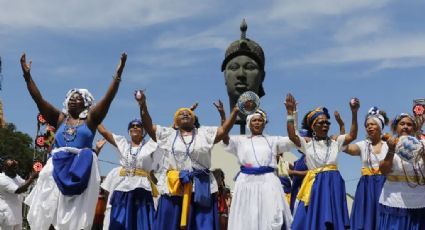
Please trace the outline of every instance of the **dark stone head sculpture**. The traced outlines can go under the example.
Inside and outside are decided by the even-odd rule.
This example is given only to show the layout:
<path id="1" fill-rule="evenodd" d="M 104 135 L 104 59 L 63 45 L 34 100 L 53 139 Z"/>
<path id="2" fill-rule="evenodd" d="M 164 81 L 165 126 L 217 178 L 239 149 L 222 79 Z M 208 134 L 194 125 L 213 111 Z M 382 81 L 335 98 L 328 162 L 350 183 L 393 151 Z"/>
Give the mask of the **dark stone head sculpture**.
<path id="1" fill-rule="evenodd" d="M 225 82 L 229 98 L 230 110 L 232 110 L 241 94 L 247 91 L 253 91 L 260 97 L 264 96 L 265 94 L 262 83 L 265 78 L 265 72 L 264 68 L 265 64 L 265 58 L 263 50 L 259 44 L 252 40 L 246 37 L 247 25 L 244 18 L 240 26 L 241 36 L 239 40 L 232 42 L 226 51 L 224 59 L 221 68 L 224 73 Z M 245 124 L 245 119 L 243 115 L 239 114 L 236 124 Z"/>

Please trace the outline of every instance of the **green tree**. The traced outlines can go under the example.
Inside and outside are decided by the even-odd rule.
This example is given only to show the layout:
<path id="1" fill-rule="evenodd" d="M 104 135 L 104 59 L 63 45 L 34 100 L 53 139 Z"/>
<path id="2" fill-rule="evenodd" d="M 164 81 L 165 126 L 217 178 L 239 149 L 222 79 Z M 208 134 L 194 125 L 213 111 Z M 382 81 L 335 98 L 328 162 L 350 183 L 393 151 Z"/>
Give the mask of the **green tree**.
<path id="1" fill-rule="evenodd" d="M 34 147 L 32 138 L 29 135 L 16 130 L 16 126 L 12 123 L 7 123 L 5 127 L 0 129 L 0 158 L 11 157 L 19 162 L 19 170 L 18 174 L 23 178 L 27 178 L 29 174 L 32 170 Z"/>

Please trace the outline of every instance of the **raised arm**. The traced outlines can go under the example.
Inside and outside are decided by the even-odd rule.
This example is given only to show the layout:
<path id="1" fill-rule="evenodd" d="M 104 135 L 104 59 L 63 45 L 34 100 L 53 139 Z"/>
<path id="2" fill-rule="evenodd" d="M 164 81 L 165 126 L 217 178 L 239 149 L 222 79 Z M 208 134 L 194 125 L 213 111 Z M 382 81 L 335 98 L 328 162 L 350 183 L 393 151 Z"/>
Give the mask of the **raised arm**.
<path id="1" fill-rule="evenodd" d="M 30 73 L 32 61 L 28 63 L 26 61 L 26 55 L 27 54 L 23 53 L 20 60 L 21 66 L 23 72 L 23 76 L 27 85 L 27 88 L 32 98 L 36 104 L 39 111 L 43 116 L 49 124 L 56 128 L 60 122 L 58 122 L 60 118 L 63 119 L 63 116 L 60 110 L 59 110 L 52 105 L 50 103 L 43 99 L 42 95 L 32 78 Z"/>
<path id="2" fill-rule="evenodd" d="M 338 111 L 336 109 L 334 112 L 334 116 L 339 126 L 340 131 L 340 135 L 344 135 L 346 131 L 345 130 L 345 124 L 340 115 Z"/>
<path id="3" fill-rule="evenodd" d="M 397 138 L 392 137 L 387 140 L 386 141 L 386 142 L 388 146 L 388 151 L 384 160 L 380 161 L 380 163 L 379 168 L 382 174 L 387 175 L 392 172 L 394 153 L 395 155 L 395 147 L 398 141 L 398 138 Z"/>
<path id="4" fill-rule="evenodd" d="M 151 138 L 152 140 L 156 142 L 156 125 L 153 124 L 149 113 L 148 110 L 146 102 L 146 97 L 143 91 L 141 90 L 137 90 L 139 91 L 136 91 L 135 97 L 139 105 L 140 111 L 140 115 L 142 120 L 143 126 L 145 130 Z"/>
<path id="5" fill-rule="evenodd" d="M 117 147 L 117 145 L 113 137 L 113 134 L 105 128 L 103 124 L 99 124 L 97 128 L 97 129 L 101 135 L 102 135 L 104 139 L 110 143 L 112 145 L 116 147 Z"/>
<path id="6" fill-rule="evenodd" d="M 27 191 L 28 188 L 38 176 L 39 173 L 37 172 L 32 172 L 28 180 L 26 180 L 24 184 L 19 187 L 15 192 L 15 194 L 20 194 L 26 191 Z"/>
<path id="7" fill-rule="evenodd" d="M 352 98 L 350 102 L 350 107 L 352 114 L 352 121 L 350 129 L 350 131 L 345 137 L 345 139 L 343 145 L 347 145 L 357 138 L 358 128 L 357 115 L 360 104 L 359 99 L 355 98 Z"/>
<path id="8" fill-rule="evenodd" d="M 227 136 L 228 138 L 228 134 L 231 129 L 233 126 L 236 120 L 239 110 L 237 106 L 235 106 L 232 111 L 229 118 L 225 120 L 221 126 L 217 129 L 217 133 L 215 138 L 214 143 L 217 143 Z"/>
<path id="9" fill-rule="evenodd" d="M 221 121 L 221 125 L 223 125 L 226 119 L 226 116 L 223 104 L 221 100 L 217 100 L 219 101 L 213 103 L 213 104 L 216 108 L 219 113 Z M 230 138 L 228 134 L 222 138 L 223 143 L 227 145 L 229 144 L 229 140 Z"/>
<path id="10" fill-rule="evenodd" d="M 287 112 L 287 131 L 289 139 L 298 147 L 301 147 L 301 142 L 299 138 L 296 134 L 295 126 L 294 111 L 296 111 L 296 101 L 294 97 L 289 93 L 286 97 L 285 101 L 285 105 Z"/>
<path id="11" fill-rule="evenodd" d="M 126 63 L 127 57 L 127 53 L 122 53 L 117 69 L 112 82 L 109 87 L 106 93 L 101 100 L 99 100 L 97 104 L 90 110 L 89 115 L 87 120 L 87 124 L 91 130 L 95 130 L 99 124 L 103 121 L 116 94 L 118 90 L 121 79 L 122 73 L 124 69 Z"/>

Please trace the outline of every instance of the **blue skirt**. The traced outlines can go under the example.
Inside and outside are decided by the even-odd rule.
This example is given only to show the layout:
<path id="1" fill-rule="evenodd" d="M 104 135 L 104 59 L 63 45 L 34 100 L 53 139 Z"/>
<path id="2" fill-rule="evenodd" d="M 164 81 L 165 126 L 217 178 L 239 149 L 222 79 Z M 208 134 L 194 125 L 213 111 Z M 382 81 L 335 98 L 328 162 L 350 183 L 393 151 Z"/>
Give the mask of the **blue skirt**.
<path id="1" fill-rule="evenodd" d="M 345 229 L 349 227 L 349 221 L 346 197 L 345 183 L 339 172 L 340 171 L 326 171 L 317 174 L 315 181 L 312 187 L 309 206 L 305 207 L 304 202 L 300 202 L 296 210 L 292 226 L 292 230 L 327 229 Z"/>
<path id="2" fill-rule="evenodd" d="M 110 223 L 109 229 L 117 230 L 121 229 L 148 230 L 153 229 L 153 223 L 155 211 L 154 206 L 153 200 L 151 192 L 146 190 L 142 188 L 138 188 L 128 192 L 114 191 L 110 202 L 111 206 Z"/>
<path id="3" fill-rule="evenodd" d="M 380 212 L 377 229 L 388 230 L 397 230 L 401 229 L 406 230 L 421 230 L 425 229 L 425 208 L 413 209 L 396 208 L 387 206 L 380 204 Z"/>
<path id="4" fill-rule="evenodd" d="M 162 195 L 159 199 L 154 226 L 154 230 L 173 230 L 180 229 L 180 220 L 181 216 L 182 202 L 183 198 L 180 196 L 176 196 Z M 211 194 L 211 205 L 207 208 L 200 206 L 193 202 L 194 198 L 193 193 L 189 209 L 188 222 L 187 230 L 194 230 L 198 229 L 207 230 L 216 230 L 220 229 L 219 220 L 218 207 L 218 203 L 216 193 Z"/>
<path id="5" fill-rule="evenodd" d="M 378 219 L 379 215 L 379 199 L 385 180 L 385 176 L 381 175 L 374 175 L 372 176 L 362 176 L 360 179 L 356 190 L 355 197 L 351 213 L 350 225 L 350 229 L 376 229 Z"/>

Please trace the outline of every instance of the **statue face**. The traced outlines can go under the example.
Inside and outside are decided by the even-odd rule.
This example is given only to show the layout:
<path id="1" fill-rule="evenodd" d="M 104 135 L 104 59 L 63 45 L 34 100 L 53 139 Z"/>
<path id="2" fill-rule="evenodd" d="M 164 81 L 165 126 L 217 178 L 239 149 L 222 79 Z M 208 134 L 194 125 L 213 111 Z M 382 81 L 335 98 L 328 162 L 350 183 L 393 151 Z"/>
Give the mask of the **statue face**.
<path id="1" fill-rule="evenodd" d="M 242 93 L 246 91 L 252 91 L 258 94 L 258 92 L 264 76 L 264 71 L 260 69 L 256 61 L 249 57 L 244 55 L 235 57 L 228 62 L 224 71 L 225 82 L 229 96 L 233 97 L 237 100 Z"/>

